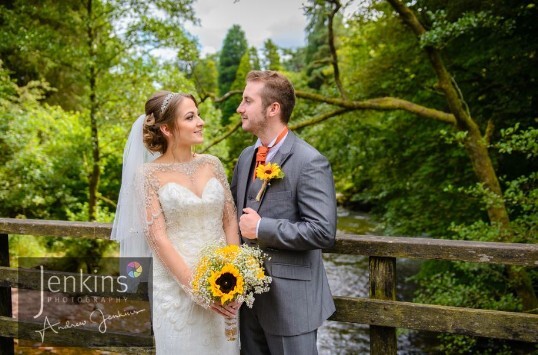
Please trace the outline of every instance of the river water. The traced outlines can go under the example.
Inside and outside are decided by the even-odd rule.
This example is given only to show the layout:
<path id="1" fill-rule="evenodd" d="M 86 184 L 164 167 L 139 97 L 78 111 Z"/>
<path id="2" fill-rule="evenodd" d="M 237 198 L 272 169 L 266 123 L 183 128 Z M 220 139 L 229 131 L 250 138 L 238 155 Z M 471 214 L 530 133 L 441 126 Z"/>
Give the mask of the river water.
<path id="1" fill-rule="evenodd" d="M 368 297 L 369 287 L 368 264 L 368 257 L 362 256 L 339 254 L 324 254 L 324 261 L 331 289 L 333 296 Z M 346 354 L 369 354 L 369 325 L 330 321 L 326 321 L 318 333 L 318 347 L 321 355 Z M 404 330 L 398 330 L 398 354 L 424 354 L 431 353 L 434 337 L 430 334 Z M 338 233 L 363 234 L 375 234 L 376 226 L 366 214 L 338 209 Z M 397 259 L 397 300 L 411 301 L 415 285 L 407 279 L 418 271 L 421 262 L 407 259 Z"/>

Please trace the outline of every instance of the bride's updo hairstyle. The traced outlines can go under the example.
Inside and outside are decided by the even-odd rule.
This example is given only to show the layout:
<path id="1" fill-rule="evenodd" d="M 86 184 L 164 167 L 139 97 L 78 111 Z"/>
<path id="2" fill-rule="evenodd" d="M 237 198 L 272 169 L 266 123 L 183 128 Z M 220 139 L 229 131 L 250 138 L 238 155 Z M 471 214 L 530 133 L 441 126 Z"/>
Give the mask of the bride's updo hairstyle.
<path id="1" fill-rule="evenodd" d="M 146 102 L 145 107 L 146 118 L 143 127 L 143 140 L 144 144 L 148 150 L 155 152 L 165 153 L 169 144 L 160 129 L 161 126 L 167 126 L 173 133 L 176 126 L 177 109 L 182 101 L 187 98 L 192 100 L 197 107 L 197 102 L 193 96 L 189 94 L 179 93 L 175 93 L 168 91 L 160 91 L 156 93 Z"/>

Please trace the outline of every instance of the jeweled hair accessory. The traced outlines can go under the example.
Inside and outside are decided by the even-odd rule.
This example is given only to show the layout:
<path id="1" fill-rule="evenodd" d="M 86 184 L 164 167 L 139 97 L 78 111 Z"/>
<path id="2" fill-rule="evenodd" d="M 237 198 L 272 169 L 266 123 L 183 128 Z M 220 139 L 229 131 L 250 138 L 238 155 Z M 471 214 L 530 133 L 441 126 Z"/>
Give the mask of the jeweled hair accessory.
<path id="1" fill-rule="evenodd" d="M 170 102 L 170 101 L 175 94 L 176 93 L 169 93 L 165 98 L 161 106 L 161 114 L 163 114 L 166 110 Z"/>

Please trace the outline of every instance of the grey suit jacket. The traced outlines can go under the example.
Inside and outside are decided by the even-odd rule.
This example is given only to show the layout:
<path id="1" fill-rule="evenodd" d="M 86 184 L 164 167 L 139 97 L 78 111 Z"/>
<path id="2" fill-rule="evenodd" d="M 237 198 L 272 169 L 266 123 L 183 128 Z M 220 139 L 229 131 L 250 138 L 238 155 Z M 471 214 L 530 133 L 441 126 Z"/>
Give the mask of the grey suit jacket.
<path id="1" fill-rule="evenodd" d="M 280 165 L 285 174 L 284 179 L 276 179 L 272 181 L 261 201 L 257 202 L 253 199 L 262 183 L 258 180 L 251 182 L 251 189 L 247 192 L 247 186 L 255 150 L 253 146 L 247 147 L 241 154 L 234 171 L 231 187 L 236 204 L 239 219 L 245 206 L 257 210 L 262 218 L 259 226 L 257 243 L 270 258 L 265 264 L 267 273 L 273 278 L 270 291 L 264 294 L 256 295 L 253 310 L 265 331 L 271 334 L 289 336 L 301 334 L 315 330 L 336 310 L 334 305 L 322 259 L 321 249 L 333 246 L 336 232 L 336 201 L 333 177 L 329 161 L 314 148 L 299 138 L 290 131 L 272 161 Z M 243 238 L 243 242 L 253 244 L 250 240 Z"/>

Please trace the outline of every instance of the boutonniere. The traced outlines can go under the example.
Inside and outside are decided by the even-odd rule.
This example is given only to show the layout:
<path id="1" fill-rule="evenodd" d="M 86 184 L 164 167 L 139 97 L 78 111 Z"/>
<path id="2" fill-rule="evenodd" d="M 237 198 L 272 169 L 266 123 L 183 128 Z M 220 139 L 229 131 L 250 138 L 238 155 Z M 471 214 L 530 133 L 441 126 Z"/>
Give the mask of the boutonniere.
<path id="1" fill-rule="evenodd" d="M 261 188 L 256 197 L 256 201 L 260 201 L 263 194 L 272 179 L 280 179 L 285 177 L 284 173 L 279 165 L 275 163 L 268 163 L 266 164 L 260 164 L 256 169 L 255 173 L 257 178 L 263 181 L 263 184 Z"/>

